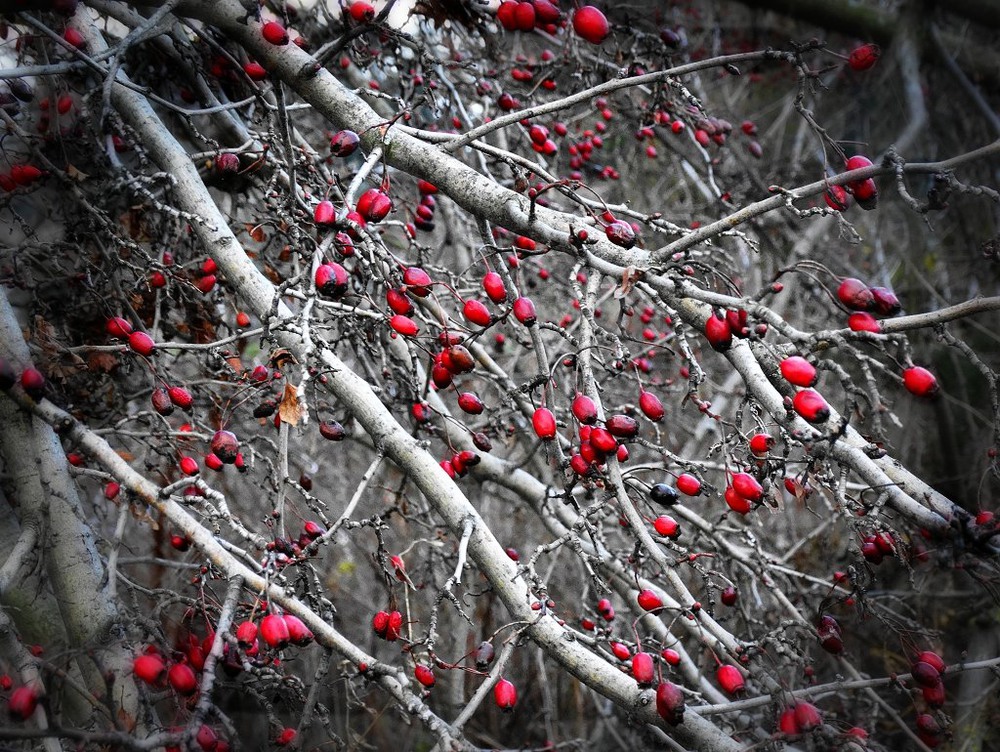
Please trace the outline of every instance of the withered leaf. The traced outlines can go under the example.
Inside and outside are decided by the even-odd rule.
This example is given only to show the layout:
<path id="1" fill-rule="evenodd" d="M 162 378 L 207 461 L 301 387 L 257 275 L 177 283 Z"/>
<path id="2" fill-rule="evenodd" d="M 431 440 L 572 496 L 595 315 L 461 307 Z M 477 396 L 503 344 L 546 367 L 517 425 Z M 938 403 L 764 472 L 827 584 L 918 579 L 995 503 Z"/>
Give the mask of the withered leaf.
<path id="1" fill-rule="evenodd" d="M 289 383 L 285 383 L 283 396 L 279 408 L 279 414 L 281 421 L 293 425 L 297 425 L 301 417 L 301 409 L 297 397 L 297 388 Z"/>
<path id="2" fill-rule="evenodd" d="M 270 366 L 275 369 L 280 369 L 287 363 L 295 364 L 297 361 L 292 353 L 288 350 L 284 348 L 278 348 L 271 352 L 269 362 Z"/>
<path id="3" fill-rule="evenodd" d="M 247 223 L 245 226 L 246 231 L 250 238 L 256 242 L 262 242 L 266 240 L 266 236 L 261 225 L 254 225 Z"/>
<path id="4" fill-rule="evenodd" d="M 620 299 L 628 295 L 635 285 L 643 277 L 643 271 L 630 264 L 623 270 L 621 283 L 620 287 L 615 290 L 614 297 Z"/>
<path id="5" fill-rule="evenodd" d="M 114 370 L 119 366 L 119 362 L 118 358 L 115 354 L 106 352 L 90 352 L 87 358 L 87 366 L 89 370 L 97 372 L 109 373 Z"/>

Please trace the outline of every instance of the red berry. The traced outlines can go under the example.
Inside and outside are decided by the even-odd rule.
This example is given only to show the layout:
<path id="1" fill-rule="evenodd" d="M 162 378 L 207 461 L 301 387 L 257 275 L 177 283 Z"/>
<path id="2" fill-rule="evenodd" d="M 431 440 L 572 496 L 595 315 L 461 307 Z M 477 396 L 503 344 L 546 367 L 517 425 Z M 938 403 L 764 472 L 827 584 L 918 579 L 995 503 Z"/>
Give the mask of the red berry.
<path id="1" fill-rule="evenodd" d="M 422 269 L 418 267 L 409 267 L 404 271 L 403 278 L 403 282 L 411 293 L 419 297 L 426 297 L 429 293 L 429 289 L 432 283 L 430 276 Z"/>
<path id="2" fill-rule="evenodd" d="M 24 721 L 31 717 L 34 713 L 38 703 L 38 694 L 33 688 L 26 686 L 22 686 L 12 691 L 8 699 L 8 711 L 11 718 L 17 721 Z"/>
<path id="3" fill-rule="evenodd" d="M 653 685 L 655 673 L 654 670 L 654 662 L 652 657 L 649 653 L 643 652 L 637 652 L 632 658 L 631 667 L 633 676 L 640 687 L 648 687 Z"/>
<path id="4" fill-rule="evenodd" d="M 678 523 L 673 518 L 666 515 L 661 515 L 655 519 L 653 524 L 654 528 L 659 535 L 673 539 L 679 537 L 681 531 Z"/>
<path id="5" fill-rule="evenodd" d="M 517 701 L 517 693 L 516 688 L 513 683 L 505 679 L 501 678 L 494 687 L 494 699 L 497 706 L 504 712 L 510 712 L 514 707 Z"/>
<path id="6" fill-rule="evenodd" d="M 317 269 L 315 275 L 315 283 L 317 291 L 322 295 L 334 299 L 340 298 L 348 291 L 349 281 L 349 276 L 345 268 L 337 263 L 323 263 Z"/>
<path id="7" fill-rule="evenodd" d="M 157 684 L 161 680 L 166 669 L 163 659 L 159 655 L 153 654 L 144 654 L 135 658 L 133 662 L 133 674 L 139 679 L 145 683 L 151 685 Z"/>
<path id="8" fill-rule="evenodd" d="M 277 737 L 275 741 L 277 746 L 286 746 L 292 743 L 296 739 L 297 735 L 296 729 L 289 727 L 285 727 Z"/>
<path id="9" fill-rule="evenodd" d="M 659 683 L 657 688 L 655 701 L 657 713 L 670 725 L 676 726 L 682 723 L 685 709 L 684 693 L 670 681 Z"/>
<path id="10" fill-rule="evenodd" d="M 358 198 L 357 205 L 357 211 L 367 222 L 376 223 L 385 218 L 394 206 L 390 197 L 379 189 L 373 188 L 366 191 Z"/>
<path id="11" fill-rule="evenodd" d="M 849 206 L 849 195 L 847 191 L 843 186 L 837 185 L 831 185 L 824 195 L 825 201 L 830 208 L 841 212 L 846 211 Z"/>
<path id="12" fill-rule="evenodd" d="M 936 378 L 929 370 L 918 366 L 914 366 L 904 370 L 903 375 L 903 379 L 904 387 L 912 394 L 919 397 L 928 397 L 932 396 L 938 392 L 939 388 Z"/>
<path id="13" fill-rule="evenodd" d="M 196 460 L 188 455 L 181 458 L 179 465 L 181 470 L 185 475 L 192 476 L 198 474 L 199 470 L 198 464 Z"/>
<path id="14" fill-rule="evenodd" d="M 472 323 L 482 327 L 488 327 L 492 322 L 492 315 L 487 307 L 480 300 L 470 299 L 465 302 L 463 309 L 463 314 L 466 319 Z"/>
<path id="15" fill-rule="evenodd" d="M 851 314 L 848 318 L 848 326 L 851 331 L 862 331 L 874 333 L 881 333 L 881 325 L 877 319 L 871 314 L 867 312 L 857 312 Z"/>
<path id="16" fill-rule="evenodd" d="M 851 69 L 855 71 L 864 71 L 873 67 L 878 61 L 881 55 L 881 51 L 878 45 L 872 44 L 867 44 L 854 49 L 850 54 L 848 60 L 848 64 Z"/>
<path id="17" fill-rule="evenodd" d="M 74 47 L 81 49 L 85 47 L 86 43 L 82 33 L 75 28 L 69 27 L 64 32 L 63 36 L 64 40 Z"/>
<path id="18" fill-rule="evenodd" d="M 705 335 L 713 349 L 720 352 L 728 350 L 732 343 L 732 330 L 726 318 L 720 316 L 713 312 L 706 321 L 705 330 Z"/>
<path id="19" fill-rule="evenodd" d="M 330 142 L 330 146 L 331 154 L 336 157 L 345 157 L 349 156 L 356 150 L 360 143 L 360 138 L 358 134 L 351 130 L 342 130 L 333 135 Z"/>
<path id="20" fill-rule="evenodd" d="M 291 614 L 286 614 L 282 617 L 289 635 L 289 641 L 293 644 L 300 647 L 307 645 L 313 641 L 314 635 L 302 621 L 298 617 Z"/>
<path id="21" fill-rule="evenodd" d="M 104 495 L 107 500 L 114 500 L 120 494 L 120 484 L 114 481 L 109 481 L 104 488 Z"/>
<path id="22" fill-rule="evenodd" d="M 392 329 L 403 336 L 415 336 L 419 331 L 418 325 L 411 319 L 405 316 L 397 314 L 391 317 L 389 323 Z"/>
<path id="23" fill-rule="evenodd" d="M 766 457 L 775 444 L 775 440 L 771 435 L 764 433 L 758 433 L 751 437 L 749 443 L 749 447 L 752 454 L 757 457 Z"/>
<path id="24" fill-rule="evenodd" d="M 548 440 L 553 439 L 556 435 L 557 429 L 555 417 L 549 409 L 543 407 L 535 410 L 532 419 L 532 423 L 534 431 L 538 437 L 544 440 Z"/>
<path id="25" fill-rule="evenodd" d="M 936 653 L 932 651 L 922 651 L 916 658 L 914 662 L 924 662 L 929 664 L 932 666 L 941 674 L 945 671 L 946 665 L 942 658 Z"/>
<path id="26" fill-rule="evenodd" d="M 176 406 L 184 410 L 190 408 L 193 402 L 192 396 L 188 390 L 182 387 L 175 386 L 168 388 L 167 391 L 170 401 Z"/>
<path id="27" fill-rule="evenodd" d="M 612 652 L 618 660 L 623 661 L 629 660 L 631 656 L 631 651 L 626 644 L 616 641 L 610 642 L 610 648 Z"/>
<path id="28" fill-rule="evenodd" d="M 617 414 L 610 417 L 605 421 L 605 425 L 608 431 L 614 436 L 620 438 L 633 438 L 638 434 L 639 426 L 638 422 L 632 417 L 622 414 Z"/>
<path id="29" fill-rule="evenodd" d="M 144 356 L 149 356 L 155 351 L 155 344 L 149 335 L 142 331 L 133 331 L 129 336 L 129 346 L 137 353 Z"/>
<path id="30" fill-rule="evenodd" d="M 863 282 L 855 278 L 844 278 L 837 289 L 837 297 L 847 308 L 858 311 L 868 311 L 875 308 L 875 299 L 869 287 Z"/>
<path id="31" fill-rule="evenodd" d="M 261 622 L 259 628 L 260 635 L 270 647 L 280 649 L 286 646 L 290 639 L 289 631 L 286 623 L 283 617 L 277 614 L 268 614 Z"/>
<path id="32" fill-rule="evenodd" d="M 940 672 L 932 664 L 921 661 L 912 664 L 911 673 L 915 682 L 919 685 L 925 687 L 935 687 L 940 681 Z"/>
<path id="33" fill-rule="evenodd" d="M 681 658 L 680 653 L 671 648 L 667 648 L 661 651 L 661 656 L 666 663 L 671 666 L 675 666 L 679 665 Z"/>
<path id="34" fill-rule="evenodd" d="M 751 504 L 750 500 L 740 494 L 731 486 L 727 486 L 724 493 L 724 499 L 729 507 L 733 510 L 741 514 L 748 514 L 751 510 Z"/>
<path id="35" fill-rule="evenodd" d="M 728 664 L 723 664 L 717 670 L 716 677 L 721 687 L 727 694 L 736 695 L 742 692 L 745 687 L 743 676 L 735 666 Z"/>
<path id="36" fill-rule="evenodd" d="M 435 682 L 435 677 L 432 668 L 429 667 L 423 664 L 418 664 L 414 670 L 414 674 L 419 683 L 426 688 L 430 688 L 434 686 Z"/>
<path id="37" fill-rule="evenodd" d="M 582 393 L 578 393 L 574 399 L 572 405 L 572 411 L 577 420 L 584 425 L 593 425 L 597 420 L 598 415 L 596 405 L 592 399 Z"/>
<path id="38" fill-rule="evenodd" d="M 901 304 L 898 298 L 892 290 L 884 287 L 872 287 L 870 289 L 875 301 L 875 313 L 881 316 L 893 316 L 900 312 L 901 308 Z"/>
<path id="39" fill-rule="evenodd" d="M 572 21 L 574 30 L 578 36 L 593 44 L 601 44 L 607 37 L 610 31 L 607 19 L 603 12 L 591 5 L 585 5 L 574 12 Z"/>
<path id="40" fill-rule="evenodd" d="M 206 724 L 202 724 L 197 732 L 195 736 L 195 741 L 204 752 L 219 752 L 220 741 L 215 730 Z"/>
<path id="41" fill-rule="evenodd" d="M 723 604 L 730 607 L 734 606 L 738 599 L 738 592 L 734 586 L 727 586 L 722 592 L 720 598 Z"/>
<path id="42" fill-rule="evenodd" d="M 797 356 L 791 356 L 783 360 L 780 365 L 780 369 L 783 377 L 791 384 L 802 387 L 811 387 L 818 381 L 818 374 L 816 368 L 804 358 Z"/>
<path id="43" fill-rule="evenodd" d="M 489 271 L 483 279 L 483 287 L 490 300 L 496 304 L 504 303 L 507 299 L 507 292 L 501 276 L 498 272 Z"/>
<path id="44" fill-rule="evenodd" d="M 358 23 L 367 23 L 374 19 L 375 15 L 375 10 L 373 6 L 366 2 L 354 2 L 349 7 L 349 12 L 353 20 Z"/>
<path id="45" fill-rule="evenodd" d="M 751 474 L 741 472 L 732 474 L 731 480 L 732 488 L 741 496 L 753 502 L 759 502 L 763 496 L 763 489 L 758 481 Z"/>
<path id="46" fill-rule="evenodd" d="M 662 420 L 665 414 L 665 411 L 659 398 L 651 392 L 643 390 L 640 395 L 639 404 L 640 408 L 645 416 L 650 420 L 654 422 L 658 422 Z"/>
<path id="47" fill-rule="evenodd" d="M 240 311 L 236 317 L 236 323 L 238 327 L 243 328 L 248 327 L 251 323 L 250 316 L 246 312 Z"/>
<path id="48" fill-rule="evenodd" d="M 289 40 L 289 36 L 285 28 L 279 23 L 275 21 L 269 21 L 263 24 L 261 31 L 264 39 L 273 45 L 280 46 L 287 44 Z"/>
<path id="49" fill-rule="evenodd" d="M 252 620 L 246 620 L 238 625 L 235 636 L 239 644 L 243 646 L 250 646 L 256 641 L 258 634 L 258 626 Z"/>
<path id="50" fill-rule="evenodd" d="M 803 389 L 796 394 L 793 399 L 793 406 L 796 412 L 806 421 L 815 424 L 824 423 L 830 416 L 830 407 L 822 396 L 813 389 Z"/>
<path id="51" fill-rule="evenodd" d="M 532 301 L 526 297 L 519 297 L 514 301 L 513 308 L 513 313 L 516 319 L 525 326 L 530 326 L 534 325 L 537 319 L 535 307 Z"/>
<path id="52" fill-rule="evenodd" d="M 44 394 L 46 381 L 44 375 L 39 371 L 32 367 L 28 367 L 21 373 L 20 382 L 23 391 L 33 399 L 37 401 L 41 399 Z"/>
<path id="53" fill-rule="evenodd" d="M 635 232 L 630 224 L 622 220 L 616 220 L 605 227 L 605 232 L 608 239 L 614 244 L 627 249 L 632 248 L 636 242 Z"/>
<path id="54" fill-rule="evenodd" d="M 784 734 L 790 736 L 795 736 L 800 735 L 801 731 L 795 717 L 795 706 L 784 709 L 779 718 L 778 725 L 779 730 Z"/>
<path id="55" fill-rule="evenodd" d="M 217 456 L 223 463 L 229 464 L 233 464 L 239 451 L 239 442 L 236 436 L 232 432 L 224 430 L 219 430 L 213 436 L 210 445 L 213 454 Z"/>
<path id="56" fill-rule="evenodd" d="M 198 690 L 198 682 L 197 677 L 193 669 L 186 663 L 177 663 L 172 666 L 168 673 L 168 681 L 172 688 L 180 694 L 185 696 L 193 694 Z"/>
<path id="57" fill-rule="evenodd" d="M 130 322 L 123 318 L 119 317 L 109 318 L 106 324 L 106 332 L 112 337 L 120 339 L 125 339 L 132 332 L 133 328 Z"/>
<path id="58" fill-rule="evenodd" d="M 692 475 L 686 473 L 677 477 L 676 484 L 677 489 L 682 493 L 689 496 L 696 496 L 700 494 L 701 488 L 701 483 L 699 479 Z"/>
<path id="59" fill-rule="evenodd" d="M 597 427 L 592 430 L 590 435 L 589 444 L 596 452 L 606 456 L 617 451 L 618 446 L 616 438 L 612 435 L 610 431 L 604 428 Z"/>
<path id="60" fill-rule="evenodd" d="M 819 710 L 813 705 L 807 702 L 798 702 L 795 707 L 795 720 L 801 732 L 806 733 L 819 726 L 822 725 L 822 717 Z"/>
<path id="61" fill-rule="evenodd" d="M 249 61 L 243 64 L 242 68 L 247 77 L 253 81 L 261 81 L 267 78 L 267 71 L 261 64 L 255 61 Z M 224 169 L 224 165 L 231 164 L 231 161 L 224 161 L 220 160 L 216 162 L 220 170 Z"/>
<path id="62" fill-rule="evenodd" d="M 656 611 L 663 608 L 663 603 L 661 598 L 653 591 L 649 589 L 642 589 L 637 596 L 637 603 L 644 611 Z"/>

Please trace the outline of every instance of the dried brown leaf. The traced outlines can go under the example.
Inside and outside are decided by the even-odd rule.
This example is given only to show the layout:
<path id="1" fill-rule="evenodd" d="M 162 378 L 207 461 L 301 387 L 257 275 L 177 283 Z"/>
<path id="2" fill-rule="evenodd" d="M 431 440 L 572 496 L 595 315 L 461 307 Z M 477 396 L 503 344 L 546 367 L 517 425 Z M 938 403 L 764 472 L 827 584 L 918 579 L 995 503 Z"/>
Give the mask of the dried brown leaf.
<path id="1" fill-rule="evenodd" d="M 297 425 L 301 417 L 301 410 L 297 396 L 297 387 L 286 382 L 282 399 L 279 408 L 279 414 L 281 421 L 293 425 Z"/>

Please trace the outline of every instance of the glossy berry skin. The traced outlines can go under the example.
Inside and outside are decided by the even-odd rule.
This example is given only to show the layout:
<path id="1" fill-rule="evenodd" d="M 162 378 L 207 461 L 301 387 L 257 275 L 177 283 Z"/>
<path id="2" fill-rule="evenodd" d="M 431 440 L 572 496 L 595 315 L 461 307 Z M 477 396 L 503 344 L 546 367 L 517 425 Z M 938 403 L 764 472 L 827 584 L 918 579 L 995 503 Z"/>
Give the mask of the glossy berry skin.
<path id="1" fill-rule="evenodd" d="M 745 687 L 744 679 L 738 669 L 732 665 L 726 664 L 721 666 L 717 669 L 716 676 L 717 680 L 724 691 L 728 694 L 734 696 L 742 692 Z"/>
<path id="2" fill-rule="evenodd" d="M 33 715 L 38 704 L 38 694 L 33 688 L 26 686 L 22 686 L 13 690 L 8 699 L 8 712 L 11 718 L 16 721 L 25 721 Z"/>
<path id="3" fill-rule="evenodd" d="M 656 611 L 663 608 L 663 603 L 660 597 L 654 591 L 647 589 L 642 589 L 637 596 L 637 603 L 644 611 Z"/>
<path id="4" fill-rule="evenodd" d="M 854 312 L 848 318 L 848 326 L 851 331 L 860 331 L 874 333 L 876 334 L 881 332 L 881 325 L 877 319 L 870 313 L 866 312 Z"/>
<path id="5" fill-rule="evenodd" d="M 875 303 L 875 307 L 874 312 L 878 315 L 888 317 L 894 316 L 900 312 L 902 307 L 898 298 L 892 290 L 884 287 L 870 287 Z"/>
<path id="6" fill-rule="evenodd" d="M 276 614 L 269 614 L 262 619 L 259 628 L 260 635 L 271 648 L 281 649 L 288 645 L 290 638 L 289 631 L 283 616 Z"/>
<path id="7" fill-rule="evenodd" d="M 193 398 L 189 391 L 182 387 L 174 386 L 167 389 L 170 401 L 177 407 L 183 410 L 189 409 L 193 402 Z"/>
<path id="8" fill-rule="evenodd" d="M 265 40 L 271 44 L 277 46 L 282 46 L 288 43 L 289 36 L 285 28 L 279 23 L 275 21 L 268 21 L 262 27 L 261 32 Z"/>
<path id="9" fill-rule="evenodd" d="M 326 263 L 318 266 L 314 277 L 317 291 L 321 295 L 333 299 L 337 299 L 343 296 L 348 290 L 349 276 L 345 268 L 338 263 Z"/>
<path id="10" fill-rule="evenodd" d="M 713 313 L 706 321 L 705 330 L 705 336 L 712 348 L 719 352 L 723 352 L 727 350 L 731 347 L 733 337 L 731 328 L 725 317 L 721 317 Z"/>
<path id="11" fill-rule="evenodd" d="M 668 484 L 664 483 L 656 483 L 650 489 L 649 495 L 652 501 L 663 506 L 668 507 L 677 504 L 679 499 L 677 490 Z"/>
<path id="12" fill-rule="evenodd" d="M 516 704 L 517 700 L 517 693 L 515 685 L 508 680 L 501 678 L 494 687 L 494 699 L 497 706 L 504 712 L 511 712 Z"/>
<path id="13" fill-rule="evenodd" d="M 282 617 L 289 635 L 289 641 L 293 644 L 300 647 L 306 646 L 312 642 L 314 638 L 314 634 L 308 628 L 297 616 L 290 614 L 284 614 Z"/>
<path id="14" fill-rule="evenodd" d="M 140 680 L 147 684 L 152 685 L 156 684 L 161 680 L 166 669 L 165 663 L 159 655 L 153 654 L 144 654 L 135 658 L 133 662 L 133 674 Z"/>
<path id="15" fill-rule="evenodd" d="M 653 657 L 648 653 L 644 652 L 638 652 L 632 658 L 631 667 L 633 676 L 639 686 L 643 688 L 653 686 L 655 674 Z"/>
<path id="16" fill-rule="evenodd" d="M 427 688 L 433 687 L 435 683 L 435 677 L 432 669 L 426 665 L 418 664 L 414 670 L 415 677 L 421 685 Z"/>
<path id="17" fill-rule="evenodd" d="M 606 238 L 616 245 L 626 249 L 632 248 L 636 243 L 636 238 L 635 233 L 632 227 L 629 223 L 622 220 L 616 220 L 608 225 L 605 229 Z"/>
<path id="18" fill-rule="evenodd" d="M 749 473 L 734 473 L 731 478 L 731 483 L 735 491 L 741 496 L 753 502 L 759 502 L 763 496 L 763 489 L 758 481 Z"/>
<path id="19" fill-rule="evenodd" d="M 257 638 L 258 634 L 258 626 L 253 621 L 247 620 L 238 625 L 235 635 L 237 642 L 242 646 L 247 646 L 252 645 Z"/>
<path id="20" fill-rule="evenodd" d="M 638 434 L 639 426 L 638 422 L 632 417 L 622 414 L 617 414 L 608 418 L 605 422 L 606 429 L 614 436 L 618 438 L 633 438 Z"/>
<path id="21" fill-rule="evenodd" d="M 198 688 L 198 682 L 197 677 L 193 669 L 187 663 L 177 663 L 172 666 L 168 673 L 168 681 L 171 687 L 179 694 L 186 696 L 194 694 Z"/>
<path id="22" fill-rule="evenodd" d="M 785 380 L 794 385 L 802 387 L 812 387 L 818 380 L 818 374 L 816 368 L 804 358 L 797 356 L 791 356 L 781 361 L 780 368 L 781 373 Z"/>
<path id="23" fill-rule="evenodd" d="M 220 430 L 213 435 L 210 446 L 213 454 L 217 456 L 224 464 L 233 464 L 239 451 L 239 442 L 236 436 L 231 432 L 224 430 Z"/>
<path id="24" fill-rule="evenodd" d="M 946 665 L 940 655 L 932 651 L 922 651 L 916 658 L 914 662 L 924 662 L 929 664 L 937 670 L 939 674 L 943 674 L 946 668 Z"/>
<path id="25" fill-rule="evenodd" d="M 379 189 L 373 188 L 366 191 L 358 198 L 357 205 L 357 211 L 367 222 L 376 223 L 385 218 L 393 208 L 393 204 L 391 198 Z"/>
<path id="26" fill-rule="evenodd" d="M 668 681 L 658 684 L 655 700 L 657 713 L 670 725 L 676 726 L 683 722 L 683 717 L 685 709 L 684 693 L 674 684 Z"/>
<path id="27" fill-rule="evenodd" d="M 389 323 L 391 328 L 400 335 L 409 337 L 414 336 L 419 333 L 419 327 L 413 320 L 406 316 L 398 314 L 390 318 Z"/>
<path id="28" fill-rule="evenodd" d="M 936 394 L 939 389 L 938 383 L 933 373 L 926 369 L 918 366 L 913 366 L 903 371 L 903 379 L 904 387 L 912 394 L 919 397 L 930 397 Z"/>
<path id="29" fill-rule="evenodd" d="M 616 658 L 621 661 L 629 660 L 631 656 L 631 652 L 628 647 L 628 646 L 620 642 L 614 641 L 610 643 L 610 650 Z"/>
<path id="30" fill-rule="evenodd" d="M 519 297 L 514 301 L 513 308 L 513 313 L 516 319 L 525 326 L 529 327 L 535 324 L 537 320 L 537 315 L 534 303 L 528 297 Z"/>
<path id="31" fill-rule="evenodd" d="M 409 292 L 418 297 L 425 297 L 429 294 L 432 281 L 427 272 L 418 267 L 409 267 L 404 271 L 403 278 L 403 282 Z"/>
<path id="32" fill-rule="evenodd" d="M 141 331 L 134 331 L 129 336 L 129 345 L 132 350 L 139 354 L 147 357 L 153 354 L 155 347 L 155 343 L 149 335 Z"/>
<path id="33" fill-rule="evenodd" d="M 822 396 L 813 389 L 803 389 L 797 393 L 793 399 L 793 406 L 796 412 L 806 421 L 813 424 L 820 424 L 826 422 L 830 416 L 830 407 Z"/>
<path id="34" fill-rule="evenodd" d="M 572 404 L 572 411 L 577 420 L 584 425 L 592 425 L 597 422 L 598 417 L 597 406 L 591 398 L 579 392 L 575 397 Z"/>
<path id="35" fill-rule="evenodd" d="M 673 539 L 679 538 L 681 531 L 679 524 L 673 518 L 666 515 L 661 515 L 654 520 L 653 524 L 654 528 L 659 535 Z"/>
<path id="36" fill-rule="evenodd" d="M 606 39 L 610 32 L 609 24 L 604 13 L 594 6 L 586 5 L 575 11 L 572 20 L 574 30 L 579 37 L 593 44 L 599 45 Z"/>
<path id="37" fill-rule="evenodd" d="M 556 421 L 552 412 L 548 409 L 543 407 L 535 410 L 532 419 L 533 430 L 540 439 L 547 440 L 555 439 L 557 430 Z"/>
<path id="38" fill-rule="evenodd" d="M 492 322 L 492 315 L 486 305 L 479 300 L 471 299 L 466 301 L 463 307 L 463 316 L 471 323 L 483 327 L 488 327 Z"/>
<path id="39" fill-rule="evenodd" d="M 482 284 L 485 292 L 492 302 L 499 304 L 507 301 L 507 292 L 501 275 L 494 271 L 490 271 L 484 276 Z"/>
<path id="40" fill-rule="evenodd" d="M 373 20 L 375 16 L 375 10 L 373 6 L 367 2 L 360 1 L 352 3 L 349 7 L 349 12 L 352 19 L 358 23 L 367 23 Z"/>
<path id="41" fill-rule="evenodd" d="M 724 498 L 729 508 L 738 513 L 742 514 L 746 514 L 750 512 L 752 507 L 750 500 L 740 494 L 731 486 L 727 486 L 724 493 Z"/>
<path id="42" fill-rule="evenodd" d="M 689 496 L 696 496 L 700 494 L 701 490 L 701 481 L 693 475 L 685 473 L 677 477 L 676 484 L 677 489 L 682 493 Z"/>
<path id="43" fill-rule="evenodd" d="M 335 420 L 320 421 L 318 428 L 322 437 L 330 441 L 342 441 L 346 436 L 346 431 L 343 425 L 339 422 Z"/>
<path id="44" fill-rule="evenodd" d="M 344 158 L 350 156 L 358 147 L 360 143 L 360 136 L 354 131 L 345 129 L 334 134 L 330 142 L 330 151 L 333 156 Z"/>
<path id="45" fill-rule="evenodd" d="M 759 433 L 752 436 L 748 444 L 752 454 L 757 457 L 766 457 L 775 445 L 775 439 L 771 435 L 764 433 Z"/>
<path id="46" fill-rule="evenodd" d="M 610 431 L 604 428 L 596 427 L 591 432 L 589 441 L 590 445 L 595 451 L 604 456 L 609 455 L 617 451 L 618 446 L 617 441 Z"/>
<path id="47" fill-rule="evenodd" d="M 132 332 L 133 328 L 130 322 L 121 317 L 115 317 L 108 319 L 106 325 L 106 331 L 109 336 L 120 339 L 125 339 Z"/>
<path id="48" fill-rule="evenodd" d="M 639 405 L 640 409 L 647 418 L 654 422 L 658 422 L 662 420 L 665 414 L 665 411 L 659 398 L 651 392 L 644 390 L 640 393 Z"/>
<path id="49" fill-rule="evenodd" d="M 862 311 L 869 311 L 875 309 L 875 299 L 870 289 L 865 283 L 858 279 L 849 277 L 842 280 L 837 290 L 837 296 L 841 303 L 851 310 Z"/>

